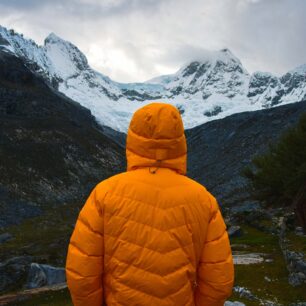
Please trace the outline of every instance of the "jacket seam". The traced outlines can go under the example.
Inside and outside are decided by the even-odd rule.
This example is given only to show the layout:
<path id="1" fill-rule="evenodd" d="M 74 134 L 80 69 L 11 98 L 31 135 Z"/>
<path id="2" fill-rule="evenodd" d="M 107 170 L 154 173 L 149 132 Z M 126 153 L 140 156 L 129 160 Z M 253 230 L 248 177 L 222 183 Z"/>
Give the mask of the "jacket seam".
<path id="1" fill-rule="evenodd" d="M 103 255 L 95 255 L 89 254 L 82 250 L 75 242 L 71 241 L 70 240 L 70 245 L 77 249 L 78 251 L 86 256 L 91 257 L 103 258 Z"/>
<path id="2" fill-rule="evenodd" d="M 136 269 L 138 269 L 145 272 L 162 278 L 167 277 L 172 274 L 176 273 L 177 271 L 181 270 L 189 265 L 189 263 L 186 264 L 175 270 L 165 274 L 161 274 L 155 273 L 153 272 L 140 267 L 136 266 L 132 263 L 128 263 L 122 260 L 117 258 L 116 256 L 113 256 L 111 257 L 118 261 L 124 264 L 129 266 L 131 265 Z"/>
<path id="3" fill-rule="evenodd" d="M 166 208 L 162 208 L 157 206 L 152 205 L 147 202 L 139 200 L 129 197 L 117 194 L 118 193 L 111 193 L 108 195 L 118 197 L 124 199 L 128 199 L 132 201 L 138 202 L 151 207 L 164 211 L 164 212 L 171 209 L 174 209 L 182 205 L 183 203 L 178 204 L 174 206 Z"/>
<path id="4" fill-rule="evenodd" d="M 122 177 L 123 178 L 118 179 L 118 181 L 125 181 L 130 183 L 131 181 L 136 182 L 138 182 L 146 185 L 151 187 L 153 186 L 158 189 L 163 191 L 166 190 L 179 187 L 185 186 L 185 187 L 189 185 L 189 183 L 184 184 L 180 184 L 171 186 L 161 187 L 157 185 L 149 183 L 139 180 L 138 180 L 134 178 L 130 179 L 126 179 Z M 161 167 L 159 168 L 164 168 L 168 169 L 173 170 L 174 168 L 165 167 Z M 177 173 L 174 175 L 179 175 L 179 176 L 181 175 Z M 149 168 L 149 166 L 145 166 L 148 168 Z M 110 194 L 112 194 L 111 191 Z M 129 172 L 124 172 L 127 173 Z"/>
<path id="5" fill-rule="evenodd" d="M 158 299 L 163 300 L 167 297 L 169 297 L 176 293 L 187 285 L 190 286 L 189 282 L 187 282 L 179 289 L 175 291 L 164 297 L 161 297 L 161 298 L 157 296 L 146 292 L 142 290 L 136 289 L 138 288 L 132 287 L 130 286 L 125 283 L 119 282 L 122 285 L 127 287 L 131 289 L 142 293 L 151 297 L 153 296 L 154 297 Z M 162 277 L 161 275 L 149 272 L 149 271 L 139 268 L 140 270 Z M 118 259 L 114 257 L 116 260 L 125 264 L 130 265 L 125 262 Z M 114 280 L 118 282 L 112 274 L 111 276 Z M 139 267 L 134 266 L 137 270 L 138 268 Z M 175 270 L 173 273 L 176 272 Z"/>
<path id="6" fill-rule="evenodd" d="M 190 243 L 182 247 L 180 246 L 176 248 L 169 251 L 163 252 L 158 251 L 154 249 L 149 248 L 145 246 L 141 245 L 138 244 L 124 239 L 122 239 L 120 240 L 130 244 L 137 246 L 141 248 L 144 248 L 149 250 L 153 252 L 159 253 L 159 254 L 163 255 L 174 252 L 174 251 L 182 249 L 187 247 L 193 244 L 194 243 Z M 104 235 L 109 236 L 118 240 L 118 237 L 112 236 L 114 235 L 106 234 Z M 110 254 L 109 256 L 111 256 Z"/>
<path id="7" fill-rule="evenodd" d="M 85 279 L 90 278 L 95 278 L 100 277 L 100 275 L 104 274 L 102 273 L 101 273 L 93 275 L 87 275 L 85 276 L 81 274 L 75 270 L 69 267 L 66 267 L 66 270 L 71 273 L 78 275 L 80 277 Z"/>
<path id="8" fill-rule="evenodd" d="M 93 229 L 88 222 L 85 221 L 81 215 L 78 219 L 78 221 L 84 225 L 89 231 L 97 235 L 102 238 L 103 236 L 103 234 Z"/>
<path id="9" fill-rule="evenodd" d="M 226 253 L 226 258 L 221 260 L 215 261 L 200 261 L 200 264 L 205 265 L 210 265 L 217 264 L 226 263 L 228 258 L 231 256 L 231 252 L 229 250 L 227 254 Z"/>
<path id="10" fill-rule="evenodd" d="M 221 235 L 216 238 L 212 240 L 207 241 L 206 240 L 205 245 L 211 243 L 215 242 L 219 240 L 221 240 L 221 239 L 227 232 L 225 228 Z"/>
<path id="11" fill-rule="evenodd" d="M 128 221 L 132 221 L 139 224 L 150 227 L 151 228 L 155 229 L 163 233 L 176 229 L 182 227 L 186 226 L 187 228 L 187 224 L 185 223 L 181 225 L 177 226 L 167 229 L 164 230 L 148 224 L 147 223 L 143 223 L 133 219 L 117 215 L 113 214 L 110 213 L 105 211 L 105 214 L 107 214 L 111 217 L 116 217 L 124 219 Z M 190 224 L 198 224 L 198 222 L 190 222 L 192 223 L 187 223 Z M 105 233 L 104 235 L 106 235 Z"/>

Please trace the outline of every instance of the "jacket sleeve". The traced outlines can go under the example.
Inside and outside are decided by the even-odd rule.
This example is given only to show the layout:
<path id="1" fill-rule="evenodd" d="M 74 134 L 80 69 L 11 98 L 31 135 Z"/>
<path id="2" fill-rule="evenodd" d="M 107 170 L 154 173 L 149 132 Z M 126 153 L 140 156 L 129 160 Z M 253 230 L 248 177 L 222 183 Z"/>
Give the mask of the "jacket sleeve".
<path id="1" fill-rule="evenodd" d="M 91 193 L 80 213 L 70 240 L 66 263 L 66 275 L 68 288 L 69 288 L 73 303 L 76 306 L 82 306 L 86 305 L 95 306 L 101 306 L 103 303 L 103 285 L 102 281 L 103 273 L 103 250 L 104 246 L 103 231 L 103 213 L 97 193 L 97 186 Z"/>
<path id="2" fill-rule="evenodd" d="M 225 223 L 221 214 L 217 201 L 213 196 L 209 194 L 211 205 L 211 213 L 206 238 L 200 259 L 198 270 L 197 281 L 198 285 L 195 292 L 195 306 L 223 306 L 225 301 L 231 294 L 234 281 L 234 269 L 231 249 Z"/>

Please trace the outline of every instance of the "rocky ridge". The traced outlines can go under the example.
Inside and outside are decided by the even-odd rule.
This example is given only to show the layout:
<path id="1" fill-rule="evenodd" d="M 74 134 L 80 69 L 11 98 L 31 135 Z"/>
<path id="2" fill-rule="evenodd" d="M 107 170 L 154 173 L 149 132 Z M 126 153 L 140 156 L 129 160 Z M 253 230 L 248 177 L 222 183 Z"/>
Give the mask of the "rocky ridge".
<path id="1" fill-rule="evenodd" d="M 76 46 L 52 33 L 46 38 L 43 46 L 38 46 L 33 40 L 27 39 L 12 30 L 0 26 L 0 49 L 23 59 L 29 68 L 43 77 L 57 90 L 91 110 L 101 125 L 105 125 L 122 132 L 126 132 L 131 117 L 135 110 L 145 104 L 157 100 L 167 102 L 177 106 L 181 111 L 184 122 L 185 128 L 191 128 L 211 120 L 223 118 L 234 113 L 256 110 L 304 100 L 306 96 L 306 69 L 304 65 L 292 70 L 280 77 L 275 76 L 269 73 L 257 72 L 251 75 L 246 70 L 238 58 L 228 48 L 213 52 L 209 51 L 203 53 L 202 57 L 191 60 L 174 74 L 158 77 L 142 83 L 119 83 L 92 69 L 88 64 L 86 57 Z"/>

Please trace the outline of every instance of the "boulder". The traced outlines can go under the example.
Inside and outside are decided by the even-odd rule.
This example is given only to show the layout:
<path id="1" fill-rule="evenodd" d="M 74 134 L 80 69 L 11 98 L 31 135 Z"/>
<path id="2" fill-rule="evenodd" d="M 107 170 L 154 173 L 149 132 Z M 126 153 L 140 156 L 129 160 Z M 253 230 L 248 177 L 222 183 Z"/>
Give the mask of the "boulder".
<path id="1" fill-rule="evenodd" d="M 233 291 L 239 295 L 239 296 L 247 299 L 253 301 L 258 300 L 258 297 L 253 294 L 249 289 L 242 287 L 238 286 L 234 286 L 233 289 Z"/>
<path id="2" fill-rule="evenodd" d="M 289 283 L 291 286 L 296 287 L 302 285 L 303 281 L 303 279 L 301 279 L 299 274 L 297 273 L 291 273 L 288 278 Z"/>
<path id="3" fill-rule="evenodd" d="M 262 254 L 252 253 L 248 253 L 250 254 L 233 254 L 233 260 L 235 265 L 244 265 L 257 264 L 263 262 L 264 262 L 264 256 L 263 258 Z"/>
<path id="4" fill-rule="evenodd" d="M 0 234 L 0 244 L 4 243 L 12 239 L 13 236 L 9 233 L 2 233 L 4 234 Z"/>
<path id="5" fill-rule="evenodd" d="M 26 288 L 28 289 L 39 288 L 44 286 L 57 284 L 66 282 L 65 273 L 65 269 L 63 268 L 59 268 L 48 265 L 35 263 L 31 263 L 30 267 L 26 284 Z"/>
<path id="6" fill-rule="evenodd" d="M 243 236 L 242 235 L 243 233 L 241 227 L 236 225 L 232 225 L 234 226 L 230 226 L 228 230 L 228 234 L 230 238 L 237 237 Z"/>
<path id="7" fill-rule="evenodd" d="M 32 256 L 22 256 L 18 257 L 14 257 L 7 260 L 1 263 L 0 264 L 0 293 L 6 292 L 10 290 L 14 290 L 22 287 L 27 277 L 29 266 L 32 260 Z"/>

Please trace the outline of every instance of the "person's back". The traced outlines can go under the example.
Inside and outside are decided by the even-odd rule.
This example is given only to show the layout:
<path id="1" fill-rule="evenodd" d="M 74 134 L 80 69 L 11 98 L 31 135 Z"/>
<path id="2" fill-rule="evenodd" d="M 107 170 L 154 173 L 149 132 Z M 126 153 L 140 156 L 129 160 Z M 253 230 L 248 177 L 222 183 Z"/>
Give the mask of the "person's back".
<path id="1" fill-rule="evenodd" d="M 67 280 L 74 305 L 92 306 L 135 305 L 206 305 L 222 305 L 231 292 L 233 284 L 233 262 L 226 228 L 215 198 L 201 185 L 186 177 L 186 157 L 187 149 L 183 126 L 178 110 L 169 104 L 153 103 L 140 109 L 134 114 L 128 131 L 126 152 L 128 165 L 126 172 L 114 176 L 98 184 L 89 197 L 79 216 L 69 247 L 66 268 Z"/>

